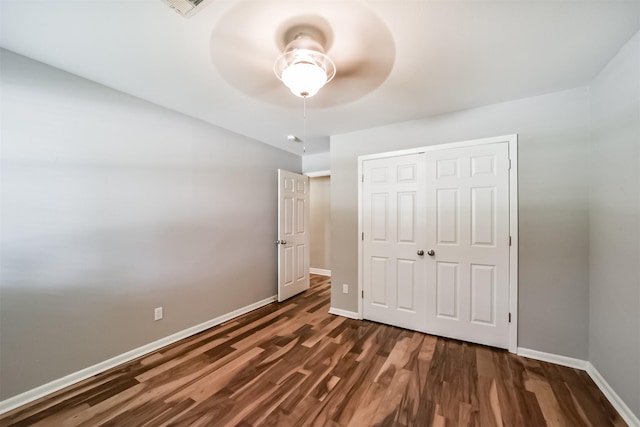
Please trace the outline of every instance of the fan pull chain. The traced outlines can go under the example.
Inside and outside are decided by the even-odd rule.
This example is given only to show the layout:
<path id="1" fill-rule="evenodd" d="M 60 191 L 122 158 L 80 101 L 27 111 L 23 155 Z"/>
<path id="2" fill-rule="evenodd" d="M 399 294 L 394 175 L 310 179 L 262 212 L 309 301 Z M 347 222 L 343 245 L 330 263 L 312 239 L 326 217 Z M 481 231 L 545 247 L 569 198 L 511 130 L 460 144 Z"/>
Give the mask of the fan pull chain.
<path id="1" fill-rule="evenodd" d="M 303 96 L 303 153 L 306 153 L 306 102 L 307 96 Z"/>

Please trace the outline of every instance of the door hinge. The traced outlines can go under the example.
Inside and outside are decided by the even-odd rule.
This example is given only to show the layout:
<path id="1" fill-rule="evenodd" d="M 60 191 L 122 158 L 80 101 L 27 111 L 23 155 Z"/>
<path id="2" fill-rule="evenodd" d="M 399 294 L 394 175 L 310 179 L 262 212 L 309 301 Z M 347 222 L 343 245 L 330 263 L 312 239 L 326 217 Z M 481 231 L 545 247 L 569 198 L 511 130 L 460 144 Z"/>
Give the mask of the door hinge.
<path id="1" fill-rule="evenodd" d="M 361 297 L 364 298 L 364 290 L 362 290 L 361 293 Z"/>
<path id="2" fill-rule="evenodd" d="M 512 246 L 512 236 L 509 236 L 509 246 Z"/>
<path id="3" fill-rule="evenodd" d="M 362 174 L 361 178 L 361 182 L 364 183 L 364 174 Z"/>
<path id="4" fill-rule="evenodd" d="M 364 241 L 364 232 L 362 232 L 361 235 L 361 240 Z"/>
<path id="5" fill-rule="evenodd" d="M 508 316 L 508 322 L 511 323 L 511 313 L 509 313 Z"/>
<path id="6" fill-rule="evenodd" d="M 509 170 L 511 170 L 512 166 L 511 158 L 510 160 L 509 158 L 508 169 Z"/>

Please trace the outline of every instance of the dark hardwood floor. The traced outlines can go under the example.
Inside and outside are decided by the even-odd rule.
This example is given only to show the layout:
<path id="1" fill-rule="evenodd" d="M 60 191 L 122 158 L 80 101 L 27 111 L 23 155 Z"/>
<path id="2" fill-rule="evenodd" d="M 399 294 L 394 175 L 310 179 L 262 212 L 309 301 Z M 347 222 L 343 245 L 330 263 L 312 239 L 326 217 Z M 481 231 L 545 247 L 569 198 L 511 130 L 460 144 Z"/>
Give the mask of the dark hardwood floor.
<path id="1" fill-rule="evenodd" d="M 366 321 L 357 321 L 328 314 L 330 291 L 328 278 L 312 275 L 312 289 L 283 303 L 274 303 L 92 378 L 6 414 L 0 420 L 2 426 L 333 426 L 599 426 L 626 425 L 585 372 L 516 356 L 505 351 L 432 336 Z"/>

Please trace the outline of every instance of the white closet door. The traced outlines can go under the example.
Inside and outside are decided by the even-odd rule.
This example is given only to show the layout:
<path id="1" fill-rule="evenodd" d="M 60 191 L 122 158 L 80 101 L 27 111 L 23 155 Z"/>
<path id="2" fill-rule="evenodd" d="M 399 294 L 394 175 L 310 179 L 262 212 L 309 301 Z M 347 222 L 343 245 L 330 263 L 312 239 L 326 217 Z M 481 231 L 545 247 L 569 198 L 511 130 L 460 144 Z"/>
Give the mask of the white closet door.
<path id="1" fill-rule="evenodd" d="M 508 142 L 428 152 L 427 159 L 426 217 L 427 221 L 427 306 L 426 329 L 429 333 L 508 349 L 509 339 L 509 161 Z"/>
<path id="2" fill-rule="evenodd" d="M 424 330 L 426 313 L 425 256 L 419 256 L 418 251 L 424 248 L 426 237 L 425 198 L 425 154 L 415 154 L 403 156 L 363 161 L 363 281 L 364 285 L 363 318 L 420 331 Z"/>

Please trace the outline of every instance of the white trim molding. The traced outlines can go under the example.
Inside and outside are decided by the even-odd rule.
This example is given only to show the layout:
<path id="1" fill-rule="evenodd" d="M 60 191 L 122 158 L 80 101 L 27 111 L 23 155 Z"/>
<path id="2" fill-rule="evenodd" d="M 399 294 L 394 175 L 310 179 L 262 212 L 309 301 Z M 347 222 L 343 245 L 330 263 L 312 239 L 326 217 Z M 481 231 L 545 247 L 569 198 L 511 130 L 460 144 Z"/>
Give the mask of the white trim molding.
<path id="1" fill-rule="evenodd" d="M 218 325 L 276 301 L 278 297 L 275 295 L 251 304 L 202 323 L 178 332 L 161 339 L 137 348 L 104 361 L 32 389 L 0 402 L 0 415 L 79 382 L 164 347 Z"/>
<path id="2" fill-rule="evenodd" d="M 594 366 L 589 361 L 586 371 L 601 391 L 625 421 L 630 427 L 640 427 L 640 420 L 614 390 Z"/>
<path id="3" fill-rule="evenodd" d="M 330 307 L 329 312 L 331 314 L 349 318 L 358 320 L 362 320 L 362 318 L 359 313 L 351 311 L 344 310 L 333 307 Z"/>
<path id="4" fill-rule="evenodd" d="M 315 268 L 310 268 L 309 271 L 311 274 L 315 274 L 325 276 L 331 276 L 331 270 Z"/>
<path id="5" fill-rule="evenodd" d="M 539 351 L 520 347 L 519 346 L 517 354 L 520 356 L 582 370 L 586 371 L 597 386 L 624 420 L 630 427 L 640 427 L 640 420 L 607 382 L 594 366 L 589 361 L 558 355 Z"/>
<path id="6" fill-rule="evenodd" d="M 306 172 L 303 174 L 311 178 L 320 177 L 331 176 L 331 171 L 329 170 L 321 170 L 323 171 L 318 171 Z"/>
<path id="7" fill-rule="evenodd" d="M 517 355 L 520 356 L 564 366 L 582 370 L 587 370 L 589 362 L 585 360 L 549 353 L 539 351 L 526 348 L 518 347 L 517 351 Z"/>
<path id="8" fill-rule="evenodd" d="M 509 146 L 509 160 L 510 164 L 509 175 L 510 224 L 509 225 L 510 244 L 509 251 L 509 280 L 510 284 L 509 307 L 510 324 L 509 337 L 509 350 L 512 354 L 517 352 L 518 332 L 519 318 L 518 313 L 519 267 L 519 230 L 518 226 L 519 222 L 518 218 L 519 212 L 518 205 L 518 134 L 503 137 L 508 140 Z"/>

